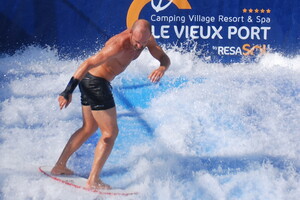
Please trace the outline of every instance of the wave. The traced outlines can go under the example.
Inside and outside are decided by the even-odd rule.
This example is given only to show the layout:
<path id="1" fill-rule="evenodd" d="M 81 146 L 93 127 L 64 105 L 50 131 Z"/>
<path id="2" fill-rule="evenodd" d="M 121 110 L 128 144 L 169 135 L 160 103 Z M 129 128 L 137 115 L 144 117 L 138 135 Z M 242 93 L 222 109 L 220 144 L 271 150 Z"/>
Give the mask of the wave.
<path id="1" fill-rule="evenodd" d="M 158 62 L 146 51 L 112 82 L 117 107 L 120 132 L 113 151 L 103 170 L 102 176 L 103 180 L 115 187 L 131 188 L 139 192 L 138 199 L 295 199 L 300 196 L 299 156 L 300 120 L 300 56 L 289 58 L 276 53 L 267 54 L 255 62 L 226 64 L 205 62 L 193 53 L 183 52 L 173 48 L 166 50 L 172 61 L 172 65 L 160 83 L 152 84 L 147 79 L 148 74 L 158 66 Z M 0 145 L 1 160 L 0 165 L 0 199 L 95 199 L 103 198 L 85 191 L 75 191 L 67 186 L 59 185 L 40 174 L 37 169 L 41 165 L 53 165 L 70 136 L 81 125 L 81 113 L 78 88 L 75 90 L 72 105 L 60 112 L 57 103 L 57 95 L 64 89 L 65 85 L 83 59 L 61 58 L 55 49 L 30 46 L 11 55 L 0 55 L 0 90 L 1 94 Z M 88 175 L 92 162 L 94 148 L 101 133 L 97 132 L 70 159 L 68 166 L 84 176 Z"/>

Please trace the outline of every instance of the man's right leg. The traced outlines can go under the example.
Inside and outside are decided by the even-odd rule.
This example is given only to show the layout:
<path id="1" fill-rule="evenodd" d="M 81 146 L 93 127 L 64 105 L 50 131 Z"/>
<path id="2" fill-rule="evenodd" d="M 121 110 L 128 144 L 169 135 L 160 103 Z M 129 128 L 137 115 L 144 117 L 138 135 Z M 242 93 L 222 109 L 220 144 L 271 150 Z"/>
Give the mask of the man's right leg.
<path id="1" fill-rule="evenodd" d="M 52 170 L 51 173 L 56 175 L 63 174 L 70 175 L 74 173 L 66 167 L 67 162 L 70 157 L 87 139 L 97 130 L 98 126 L 92 114 L 90 106 L 82 106 L 82 110 L 83 124 L 81 128 L 80 128 L 75 132 L 73 134 L 70 138 L 63 151 L 55 165 Z"/>

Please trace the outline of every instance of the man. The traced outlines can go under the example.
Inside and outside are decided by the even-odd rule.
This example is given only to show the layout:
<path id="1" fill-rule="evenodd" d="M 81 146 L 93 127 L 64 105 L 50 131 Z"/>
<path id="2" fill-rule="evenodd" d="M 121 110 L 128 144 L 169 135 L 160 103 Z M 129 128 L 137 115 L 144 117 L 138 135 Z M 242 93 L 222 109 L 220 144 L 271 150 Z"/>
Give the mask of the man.
<path id="1" fill-rule="evenodd" d="M 58 98 L 60 109 L 65 108 L 69 105 L 72 99 L 72 93 L 78 84 L 81 92 L 81 96 L 83 123 L 82 127 L 77 130 L 70 138 L 51 173 L 57 175 L 61 174 L 70 175 L 74 173 L 66 167 L 67 162 L 70 157 L 99 127 L 101 131 L 102 135 L 95 149 L 94 161 L 92 167 L 87 183 L 87 188 L 100 189 L 112 189 L 109 185 L 103 183 L 99 177 L 101 171 L 112 150 L 115 140 L 118 134 L 117 118 L 116 109 L 111 89 L 110 82 L 119 74 L 124 71 L 131 62 L 138 57 L 144 48 L 147 47 L 152 56 L 160 62 L 160 66 L 149 75 L 150 82 L 158 82 L 170 65 L 170 60 L 163 50 L 159 47 L 151 33 L 151 26 L 149 22 L 145 20 L 137 20 L 133 25 L 131 29 L 126 30 L 108 40 L 103 48 L 97 53 L 83 62 L 76 71 L 70 81 L 66 89 L 62 92 Z"/>

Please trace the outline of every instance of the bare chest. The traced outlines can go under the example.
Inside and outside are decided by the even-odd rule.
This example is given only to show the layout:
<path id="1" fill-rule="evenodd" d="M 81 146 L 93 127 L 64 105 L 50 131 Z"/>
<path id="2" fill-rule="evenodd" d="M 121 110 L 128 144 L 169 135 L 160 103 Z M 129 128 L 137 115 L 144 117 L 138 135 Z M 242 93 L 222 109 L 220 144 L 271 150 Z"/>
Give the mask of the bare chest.
<path id="1" fill-rule="evenodd" d="M 122 53 L 118 56 L 114 58 L 109 60 L 105 63 L 96 68 L 95 68 L 91 70 L 94 75 L 98 75 L 98 76 L 106 78 L 106 79 L 111 81 L 116 76 L 124 71 L 131 62 L 137 58 L 138 58 L 142 51 L 143 50 L 139 50 L 137 51 L 126 51 Z"/>
<path id="2" fill-rule="evenodd" d="M 124 67 L 126 68 L 131 62 L 139 57 L 142 51 L 143 50 L 140 50 L 136 51 L 131 51 L 123 52 L 121 55 L 114 59 L 115 65 L 119 65 L 120 67 Z"/>

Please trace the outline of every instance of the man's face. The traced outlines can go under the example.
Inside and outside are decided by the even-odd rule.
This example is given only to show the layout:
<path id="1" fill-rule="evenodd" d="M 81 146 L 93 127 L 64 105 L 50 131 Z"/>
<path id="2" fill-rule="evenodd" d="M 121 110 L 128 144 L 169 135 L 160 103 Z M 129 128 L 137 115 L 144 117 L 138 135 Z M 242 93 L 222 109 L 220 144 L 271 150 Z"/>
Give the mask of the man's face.
<path id="1" fill-rule="evenodd" d="M 150 36 L 151 35 L 147 33 L 143 33 L 137 30 L 133 30 L 135 31 L 132 31 L 131 36 L 131 43 L 133 46 L 135 50 L 141 50 L 145 48 L 149 40 Z"/>

